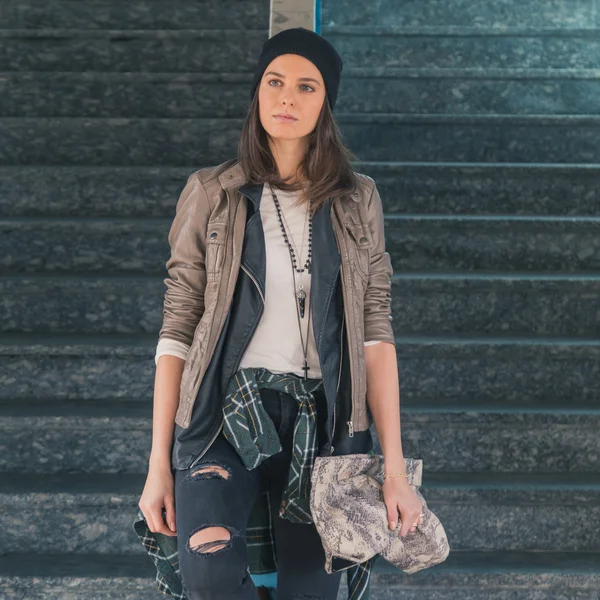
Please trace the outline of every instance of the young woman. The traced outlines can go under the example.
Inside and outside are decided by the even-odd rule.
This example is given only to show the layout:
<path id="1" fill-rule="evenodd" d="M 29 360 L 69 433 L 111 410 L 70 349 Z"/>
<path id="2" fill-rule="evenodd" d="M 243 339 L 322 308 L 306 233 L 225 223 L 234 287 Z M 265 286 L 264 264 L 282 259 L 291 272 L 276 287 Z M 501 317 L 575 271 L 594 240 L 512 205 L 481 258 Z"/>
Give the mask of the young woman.
<path id="1" fill-rule="evenodd" d="M 265 42 L 256 67 L 249 112 L 241 136 L 237 159 L 192 173 L 181 195 L 169 237 L 171 247 L 162 326 L 157 350 L 152 449 L 147 480 L 139 505 L 150 531 L 177 537 L 178 564 L 187 599 L 255 600 L 259 574 L 276 571 L 276 600 L 303 598 L 335 600 L 343 570 L 362 566 L 339 561 L 330 575 L 324 568 L 324 550 L 310 513 L 310 474 L 316 455 L 365 453 L 373 449 L 369 427 L 374 421 L 387 468 L 383 491 L 391 529 L 402 519 L 399 535 L 409 535 L 421 521 L 421 503 L 405 479 L 400 437 L 398 374 L 390 311 L 391 261 L 385 249 L 383 210 L 373 179 L 354 172 L 332 115 L 343 63 L 331 44 L 314 32 L 299 27 L 283 31 Z M 354 589 L 368 584 L 370 564 L 353 579 Z"/>

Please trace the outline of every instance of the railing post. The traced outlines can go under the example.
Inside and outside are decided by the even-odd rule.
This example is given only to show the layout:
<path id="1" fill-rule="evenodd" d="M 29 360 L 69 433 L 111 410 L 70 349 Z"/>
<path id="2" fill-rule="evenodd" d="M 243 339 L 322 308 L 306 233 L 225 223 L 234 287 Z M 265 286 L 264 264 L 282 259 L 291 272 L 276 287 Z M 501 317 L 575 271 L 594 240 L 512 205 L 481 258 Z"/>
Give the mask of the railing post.
<path id="1" fill-rule="evenodd" d="M 269 38 L 283 30 L 295 27 L 304 27 L 320 34 L 320 0 L 271 0 L 270 11 Z"/>

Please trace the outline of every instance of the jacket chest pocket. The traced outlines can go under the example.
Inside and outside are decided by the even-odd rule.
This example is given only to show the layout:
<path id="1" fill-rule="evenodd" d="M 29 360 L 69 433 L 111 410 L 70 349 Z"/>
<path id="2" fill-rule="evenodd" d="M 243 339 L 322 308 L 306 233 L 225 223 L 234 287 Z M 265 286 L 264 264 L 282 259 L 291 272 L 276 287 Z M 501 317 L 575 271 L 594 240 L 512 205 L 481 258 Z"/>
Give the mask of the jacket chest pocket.
<path id="1" fill-rule="evenodd" d="M 228 224 L 225 222 L 209 222 L 207 229 L 206 244 L 206 249 L 205 264 L 208 281 L 216 281 L 221 275 L 226 247 L 227 230 Z"/>
<path id="2" fill-rule="evenodd" d="M 369 231 L 364 229 L 362 224 L 351 217 L 348 217 L 345 222 L 345 226 L 348 233 L 348 249 L 353 273 L 358 274 L 365 284 L 368 283 L 370 259 L 370 255 L 373 244 Z"/>

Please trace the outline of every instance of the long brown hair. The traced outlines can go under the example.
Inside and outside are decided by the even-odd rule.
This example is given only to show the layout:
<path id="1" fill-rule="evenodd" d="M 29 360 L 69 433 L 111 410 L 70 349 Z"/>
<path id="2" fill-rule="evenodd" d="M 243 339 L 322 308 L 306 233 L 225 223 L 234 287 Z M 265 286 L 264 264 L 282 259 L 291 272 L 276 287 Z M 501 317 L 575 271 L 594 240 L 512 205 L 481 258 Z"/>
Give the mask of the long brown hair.
<path id="1" fill-rule="evenodd" d="M 357 157 L 343 145 L 341 134 L 332 113 L 326 96 L 315 127 L 309 135 L 309 141 L 307 151 L 298 168 L 306 176 L 307 182 L 289 183 L 279 175 L 274 157 L 269 146 L 267 134 L 260 120 L 257 88 L 242 129 L 238 147 L 238 159 L 250 183 L 266 183 L 286 191 L 304 190 L 295 204 L 310 203 L 312 214 L 331 197 L 351 194 L 358 187 L 358 179 L 352 167 L 351 161 Z"/>

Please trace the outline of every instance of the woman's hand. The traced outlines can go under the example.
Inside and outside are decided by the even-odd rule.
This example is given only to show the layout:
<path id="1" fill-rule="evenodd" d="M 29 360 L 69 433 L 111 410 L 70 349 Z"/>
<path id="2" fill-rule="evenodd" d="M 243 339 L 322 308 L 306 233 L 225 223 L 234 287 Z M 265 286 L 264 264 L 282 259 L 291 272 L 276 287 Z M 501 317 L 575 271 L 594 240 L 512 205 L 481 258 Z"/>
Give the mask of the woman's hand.
<path id="1" fill-rule="evenodd" d="M 152 532 L 158 532 L 172 536 L 176 535 L 176 527 L 174 497 L 174 485 L 173 476 L 169 466 L 150 466 L 145 486 L 138 504 L 148 524 L 149 528 Z M 163 506 L 166 510 L 166 524 L 163 518 L 162 512 Z"/>
<path id="2" fill-rule="evenodd" d="M 423 506 L 421 501 L 405 478 L 385 478 L 382 489 L 387 511 L 388 523 L 391 530 L 395 529 L 398 521 L 398 512 L 402 522 L 402 526 L 399 533 L 403 538 L 409 531 L 413 532 L 417 529 L 413 525 L 415 522 L 419 524 L 423 523 L 423 517 L 418 516 L 423 512 Z"/>

